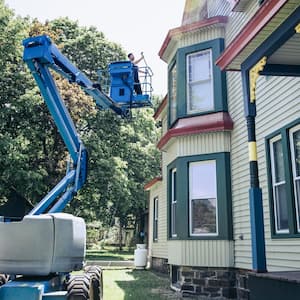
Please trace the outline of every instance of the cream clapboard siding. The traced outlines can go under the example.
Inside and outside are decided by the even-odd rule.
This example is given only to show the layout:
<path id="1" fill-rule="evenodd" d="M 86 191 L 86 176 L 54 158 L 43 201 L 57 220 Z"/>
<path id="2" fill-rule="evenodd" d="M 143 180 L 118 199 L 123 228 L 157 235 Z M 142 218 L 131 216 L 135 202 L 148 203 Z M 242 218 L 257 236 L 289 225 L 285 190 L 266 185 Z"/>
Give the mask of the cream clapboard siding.
<path id="1" fill-rule="evenodd" d="M 189 240 L 183 241 L 168 241 L 168 251 L 169 255 L 168 260 L 169 264 L 189 266 L 214 267 L 234 267 L 234 262 L 233 253 L 234 243 L 233 241 L 215 240 Z"/>
<path id="2" fill-rule="evenodd" d="M 258 81 L 257 92 L 257 111 L 256 126 L 258 150 L 258 155 L 260 182 L 263 192 L 263 196 L 265 227 L 267 259 L 267 266 L 269 271 L 294 270 L 300 268 L 300 243 L 299 239 L 271 239 L 268 186 L 267 175 L 267 166 L 265 150 L 265 137 L 280 128 L 286 125 L 300 117 L 300 80 L 297 78 L 267 77 L 261 76 Z M 251 240 L 248 191 L 249 187 L 249 176 L 247 134 L 246 122 L 244 117 L 243 102 L 243 98 L 240 73 L 227 72 L 227 77 L 230 88 L 228 90 L 229 108 L 230 114 L 234 122 L 234 129 L 232 133 L 232 149 L 231 153 L 232 169 L 233 218 L 235 246 L 235 267 L 242 268 L 251 269 L 252 262 L 251 257 Z"/>
<path id="3" fill-rule="evenodd" d="M 260 181 L 261 187 L 263 191 L 266 241 L 267 265 L 269 271 L 292 270 L 300 269 L 300 239 L 272 239 L 271 235 L 269 201 L 266 161 L 266 152 L 265 137 L 277 130 L 300 118 L 300 78 L 267 77 L 261 76 L 258 81 L 257 92 L 257 115 L 256 126 L 258 146 L 258 154 Z"/>
<path id="4" fill-rule="evenodd" d="M 214 241 L 201 240 L 180 240 L 176 241 L 168 240 L 168 262 L 171 264 L 180 265 L 226 267 L 233 266 L 234 257 L 233 256 L 233 241 L 213 240 Z M 183 157 L 195 155 L 223 152 L 230 152 L 230 144 L 231 140 L 230 136 L 230 132 L 214 132 L 210 133 L 207 133 L 195 135 L 190 135 L 174 138 L 169 142 L 168 146 L 163 153 L 163 170 L 166 175 L 167 166 L 171 163 L 178 157 Z M 164 181 L 166 181 L 167 176 L 164 176 Z"/>
<path id="5" fill-rule="evenodd" d="M 244 12 L 231 12 L 229 15 L 229 21 L 227 25 L 226 32 L 226 45 L 227 47 L 230 43 L 241 30 L 245 25 L 255 14 L 259 8 L 259 6 L 258 1 L 254 0 L 249 0 L 249 3 Z"/>
<path id="6" fill-rule="evenodd" d="M 153 257 L 163 258 L 167 258 L 167 227 L 166 212 L 167 214 L 166 207 L 166 200 L 164 186 L 163 182 L 158 182 L 151 187 L 149 198 L 150 203 L 149 204 L 149 230 L 148 228 L 149 236 L 149 243 L 148 247 L 149 251 L 149 255 Z M 153 217 L 154 209 L 154 198 L 158 196 L 158 237 L 157 241 L 153 242 L 153 225 L 154 215 Z"/>
<path id="7" fill-rule="evenodd" d="M 251 259 L 251 249 L 250 226 L 249 203 L 248 191 L 249 187 L 249 176 L 248 153 L 247 133 L 246 122 L 244 116 L 244 109 L 242 88 L 241 81 L 241 76 L 239 72 L 227 72 L 228 92 L 228 101 L 229 111 L 234 123 L 234 129 L 231 136 L 232 143 L 231 152 L 231 163 L 232 185 L 232 199 L 233 221 L 233 225 L 235 245 L 234 253 L 235 255 L 235 267 L 242 268 L 251 269 L 252 260 Z"/>
<path id="8" fill-rule="evenodd" d="M 163 155 L 163 166 L 166 171 L 168 165 L 172 162 L 178 157 L 206 154 L 212 153 L 225 152 L 230 152 L 230 132 L 210 132 L 212 133 L 207 133 L 191 135 L 181 136 L 173 139 L 169 142 L 168 147 L 164 150 L 166 151 Z"/>
<path id="9" fill-rule="evenodd" d="M 226 0 L 211 0 L 207 2 L 207 5 L 208 17 L 215 16 L 227 16 L 229 13 L 231 11 L 229 2 Z"/>
<path id="10" fill-rule="evenodd" d="M 218 38 L 223 38 L 225 35 L 225 29 L 223 24 L 219 25 L 219 24 L 208 27 L 202 28 L 201 28 L 197 30 L 178 35 L 174 40 L 175 41 L 171 40 L 166 50 L 164 55 L 167 59 L 168 64 L 170 64 L 176 53 L 179 48 L 186 47 L 191 45 L 195 45 L 200 43 Z"/>
<path id="11" fill-rule="evenodd" d="M 300 117 L 300 81 L 296 78 L 285 78 L 265 77 L 261 76 L 258 81 L 257 94 L 257 118 L 256 122 L 257 128 L 258 155 L 260 182 L 263 192 L 263 196 L 265 227 L 267 259 L 268 271 L 294 270 L 300 268 L 300 241 L 297 239 L 271 239 L 269 202 L 265 148 L 265 137 L 269 134 Z M 251 248 L 251 238 L 248 189 L 249 189 L 249 176 L 247 134 L 246 122 L 244 116 L 243 97 L 240 73 L 227 72 L 228 92 L 229 111 L 234 123 L 234 129 L 232 133 L 232 150 L 231 154 L 232 170 L 233 219 L 235 247 L 234 251 L 235 255 L 235 266 L 239 268 L 252 269 Z M 255 13 L 258 8 L 257 1 L 253 1 L 249 5 L 244 13 L 231 13 L 226 33 L 226 44 L 228 45 L 240 30 Z"/>

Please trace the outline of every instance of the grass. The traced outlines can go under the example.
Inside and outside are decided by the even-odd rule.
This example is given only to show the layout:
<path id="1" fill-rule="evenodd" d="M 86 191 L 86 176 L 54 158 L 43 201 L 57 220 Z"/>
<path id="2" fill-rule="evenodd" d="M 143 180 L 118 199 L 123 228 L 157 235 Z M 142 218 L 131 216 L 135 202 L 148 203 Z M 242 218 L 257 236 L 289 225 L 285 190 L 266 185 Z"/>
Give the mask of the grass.
<path id="1" fill-rule="evenodd" d="M 92 260 L 114 261 L 118 260 L 122 261 L 129 260 L 133 260 L 134 256 L 134 251 L 130 249 L 125 249 L 121 251 L 118 248 L 105 246 L 105 249 L 99 250 L 87 250 L 86 257 L 87 260 L 94 261 Z"/>
<path id="2" fill-rule="evenodd" d="M 104 300 L 129 300 L 153 299 L 157 300 L 164 299 L 176 299 L 174 298 L 169 298 L 165 295 L 170 295 L 169 284 L 169 279 L 165 276 L 160 276 L 150 271 L 144 270 L 120 269 L 105 269 L 103 273 L 104 283 Z"/>

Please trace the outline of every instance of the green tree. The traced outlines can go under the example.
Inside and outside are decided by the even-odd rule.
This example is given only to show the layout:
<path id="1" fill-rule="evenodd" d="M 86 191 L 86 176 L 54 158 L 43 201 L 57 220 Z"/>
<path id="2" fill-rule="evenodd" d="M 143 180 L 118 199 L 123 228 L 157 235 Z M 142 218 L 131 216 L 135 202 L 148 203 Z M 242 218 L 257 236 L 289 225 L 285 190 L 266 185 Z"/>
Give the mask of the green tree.
<path id="1" fill-rule="evenodd" d="M 33 203 L 39 201 L 64 175 L 68 154 L 50 114 L 31 75 L 22 61 L 22 39 L 30 35 L 48 34 L 66 56 L 81 70 L 94 81 L 98 79 L 97 70 L 106 68 L 111 61 L 126 59 L 125 53 L 120 45 L 108 41 L 102 32 L 93 27 L 81 27 L 78 23 L 67 18 L 62 18 L 41 24 L 38 20 L 19 19 L 5 6 L 3 0 L 0 0 L 0 66 L 2 71 L 0 77 L 0 190 L 3 200 L 7 199 L 12 188 Z M 159 155 L 155 147 L 157 141 L 158 133 L 152 118 L 153 109 L 136 110 L 132 122 L 124 121 L 110 111 L 97 111 L 93 100 L 76 85 L 72 85 L 66 80 L 54 74 L 56 83 L 89 153 L 89 171 L 88 182 L 68 207 L 68 211 L 84 217 L 89 221 L 99 219 L 103 224 L 112 225 L 115 217 L 119 218 L 121 227 L 126 227 L 129 219 L 133 216 L 138 220 L 146 207 L 147 199 L 143 188 L 144 184 L 159 173 Z"/>

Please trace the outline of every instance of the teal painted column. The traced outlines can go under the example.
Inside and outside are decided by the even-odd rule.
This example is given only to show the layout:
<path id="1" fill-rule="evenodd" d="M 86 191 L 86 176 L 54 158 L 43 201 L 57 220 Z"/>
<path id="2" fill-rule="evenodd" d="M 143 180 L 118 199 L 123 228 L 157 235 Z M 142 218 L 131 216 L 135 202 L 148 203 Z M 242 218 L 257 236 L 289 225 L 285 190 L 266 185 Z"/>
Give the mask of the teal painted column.
<path id="1" fill-rule="evenodd" d="M 266 263 L 265 243 L 264 228 L 264 221 L 263 206 L 262 191 L 259 184 L 259 179 L 257 153 L 255 119 L 256 115 L 255 92 L 255 86 L 257 78 L 265 63 L 266 63 L 266 59 L 264 58 L 250 70 L 242 70 L 242 75 L 244 99 L 244 105 L 245 115 L 247 123 L 249 158 L 250 183 L 249 196 L 251 231 L 252 263 L 252 267 L 255 272 L 267 272 Z"/>

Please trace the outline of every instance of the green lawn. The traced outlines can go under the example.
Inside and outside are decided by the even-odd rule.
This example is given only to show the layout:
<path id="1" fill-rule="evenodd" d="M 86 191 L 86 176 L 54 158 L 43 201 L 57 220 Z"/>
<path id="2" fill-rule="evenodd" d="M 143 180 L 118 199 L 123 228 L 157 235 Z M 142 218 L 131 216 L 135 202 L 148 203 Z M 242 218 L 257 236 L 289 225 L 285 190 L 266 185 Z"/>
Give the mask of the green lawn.
<path id="1" fill-rule="evenodd" d="M 159 299 L 176 299 L 175 295 L 172 296 L 172 293 L 169 289 L 169 279 L 165 276 L 159 276 L 154 273 L 150 271 L 144 270 L 120 269 L 106 269 L 103 271 L 104 285 L 104 300 L 125 300 L 132 299 L 130 300 L 154 299 L 161 300 Z M 172 298 L 170 298 L 170 293 L 171 293 Z"/>
<path id="2" fill-rule="evenodd" d="M 118 260 L 133 260 L 134 258 L 134 250 L 129 249 L 125 249 L 121 251 L 119 249 L 112 247 L 105 247 L 105 249 L 99 250 L 87 250 L 86 256 L 86 260 L 103 260 L 107 261 Z"/>

